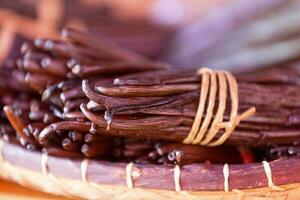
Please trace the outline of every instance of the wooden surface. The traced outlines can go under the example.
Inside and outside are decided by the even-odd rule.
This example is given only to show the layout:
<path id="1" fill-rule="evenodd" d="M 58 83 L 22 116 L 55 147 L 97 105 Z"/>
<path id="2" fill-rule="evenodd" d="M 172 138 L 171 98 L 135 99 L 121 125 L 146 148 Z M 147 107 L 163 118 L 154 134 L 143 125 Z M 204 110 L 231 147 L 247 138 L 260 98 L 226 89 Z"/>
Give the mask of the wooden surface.
<path id="1" fill-rule="evenodd" d="M 35 190 L 31 190 L 13 183 L 7 182 L 0 180 L 0 199 L 3 200 L 49 200 L 68 200 L 67 198 L 56 196 L 40 192 Z"/>

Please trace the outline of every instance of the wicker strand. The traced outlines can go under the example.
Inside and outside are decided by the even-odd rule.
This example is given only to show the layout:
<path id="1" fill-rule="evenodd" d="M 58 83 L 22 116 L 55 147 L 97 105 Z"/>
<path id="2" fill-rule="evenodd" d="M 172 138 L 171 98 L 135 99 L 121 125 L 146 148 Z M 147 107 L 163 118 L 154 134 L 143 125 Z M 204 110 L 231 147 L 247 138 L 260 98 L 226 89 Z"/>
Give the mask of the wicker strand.
<path id="1" fill-rule="evenodd" d="M 80 166 L 80 170 L 81 178 L 82 182 L 86 183 L 92 187 L 99 190 L 100 189 L 101 191 L 101 186 L 98 185 L 98 184 L 91 182 L 88 181 L 87 174 L 88 167 L 89 161 L 89 159 L 83 159 L 81 162 Z"/>
<path id="2" fill-rule="evenodd" d="M 224 183 L 224 191 L 227 192 L 229 191 L 229 166 L 228 164 L 224 164 L 223 169 Z"/>
<path id="3" fill-rule="evenodd" d="M 133 188 L 134 184 L 133 183 L 132 175 L 133 165 L 135 165 L 131 162 L 127 164 L 126 168 L 125 172 L 126 170 L 126 184 L 128 188 Z"/>
<path id="4" fill-rule="evenodd" d="M 189 133 L 185 139 L 184 138 L 183 143 L 188 144 L 192 143 L 197 133 L 197 131 L 201 123 L 203 113 L 204 113 L 206 99 L 208 94 L 208 86 L 207 82 L 209 81 L 209 77 L 208 73 L 203 73 L 202 77 L 202 81 L 200 93 L 199 98 L 199 102 L 197 110 L 194 121 L 192 125 L 192 127 Z"/>
<path id="5" fill-rule="evenodd" d="M 245 196 L 245 192 L 241 191 L 243 190 L 235 189 L 230 190 L 238 195 L 237 196 L 236 200 L 244 200 Z"/>
<path id="6" fill-rule="evenodd" d="M 201 87 L 199 98 L 199 102 L 195 118 L 191 129 L 188 135 L 183 141 L 183 143 L 188 144 L 196 144 L 210 146 L 217 146 L 223 144 L 227 139 L 233 132 L 236 126 L 243 120 L 247 119 L 255 113 L 255 107 L 250 108 L 239 115 L 238 112 L 238 86 L 236 81 L 234 77 L 230 72 L 222 71 L 215 71 L 206 68 L 202 68 L 197 71 L 198 75 L 202 76 Z M 229 88 L 231 100 L 231 107 L 230 118 L 228 122 L 223 122 L 224 114 L 226 109 L 227 89 L 227 83 Z M 218 108 L 213 121 L 212 121 L 215 104 L 217 93 L 219 90 Z M 214 140 L 220 129 L 225 129 L 220 138 Z M 206 113 L 203 122 L 202 120 L 207 98 L 208 98 Z"/>
<path id="7" fill-rule="evenodd" d="M 54 174 L 49 173 L 48 164 L 47 166 L 48 159 L 48 155 L 46 153 L 42 153 L 41 160 L 41 162 L 42 174 L 52 179 L 52 181 L 56 183 L 56 184 L 60 186 L 60 187 L 56 188 L 62 191 L 60 192 L 62 193 L 66 196 L 69 197 L 73 197 L 73 195 L 69 194 L 68 189 L 60 180 L 53 175 Z"/>
<path id="8" fill-rule="evenodd" d="M 86 183 L 88 183 L 87 176 L 87 172 L 88 162 L 89 160 L 87 159 L 83 159 L 85 160 L 82 160 L 80 168 L 81 176 L 82 181 Z"/>
<path id="9" fill-rule="evenodd" d="M 42 174 L 46 175 L 47 177 L 48 175 L 48 171 L 47 162 L 48 158 L 47 154 L 43 153 L 41 157 L 41 162 Z"/>
<path id="10" fill-rule="evenodd" d="M 181 191 L 180 180 L 180 174 L 181 170 L 180 172 L 180 167 L 179 165 L 175 165 L 174 170 L 174 176 L 175 190 L 176 192 L 180 192 Z"/>
<path id="11" fill-rule="evenodd" d="M 262 164 L 263 162 L 263 166 L 266 176 L 267 176 L 268 186 L 269 187 L 273 190 L 284 190 L 284 189 L 279 187 L 274 184 L 272 177 L 272 171 L 270 165 L 267 161 L 263 161 Z"/>

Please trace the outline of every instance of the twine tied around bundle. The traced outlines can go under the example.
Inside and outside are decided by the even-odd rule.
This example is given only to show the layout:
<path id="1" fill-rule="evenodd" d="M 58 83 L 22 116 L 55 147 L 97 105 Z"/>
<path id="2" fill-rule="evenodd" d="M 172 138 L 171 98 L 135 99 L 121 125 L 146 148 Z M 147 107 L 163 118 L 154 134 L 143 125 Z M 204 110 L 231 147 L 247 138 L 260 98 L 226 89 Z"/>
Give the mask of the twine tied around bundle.
<path id="1" fill-rule="evenodd" d="M 207 146 L 217 146 L 223 144 L 233 132 L 238 124 L 243 120 L 244 120 L 255 114 L 255 107 L 252 107 L 240 114 L 238 114 L 238 106 L 239 102 L 238 95 L 238 85 L 235 78 L 230 72 L 218 70 L 216 71 L 206 68 L 202 68 L 197 71 L 198 75 L 202 77 L 198 108 L 190 131 L 186 138 L 183 141 L 184 144 L 195 144 Z M 227 91 L 227 87 L 229 87 L 230 96 L 231 102 L 231 109 L 230 114 L 229 121 L 225 122 L 223 121 L 224 115 L 226 109 Z M 217 90 L 219 94 L 218 103 L 218 107 L 216 112 L 214 115 L 214 109 L 216 102 Z M 217 134 L 224 128 L 222 135 L 218 138 L 216 138 Z M 207 104 L 206 113 L 203 117 L 205 108 Z"/>

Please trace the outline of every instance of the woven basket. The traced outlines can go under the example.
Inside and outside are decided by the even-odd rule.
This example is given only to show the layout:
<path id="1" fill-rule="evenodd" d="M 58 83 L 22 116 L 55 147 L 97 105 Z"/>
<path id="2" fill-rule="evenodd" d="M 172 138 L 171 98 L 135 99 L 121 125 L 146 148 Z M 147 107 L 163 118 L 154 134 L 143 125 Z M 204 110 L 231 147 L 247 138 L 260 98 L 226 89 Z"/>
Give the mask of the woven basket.
<path id="1" fill-rule="evenodd" d="M 126 187 L 126 163 L 114 163 L 102 161 L 90 160 L 84 160 L 86 164 L 85 174 L 83 174 L 82 166 L 83 160 L 78 159 L 71 159 L 48 156 L 46 162 L 41 161 L 45 158 L 40 152 L 31 152 L 19 146 L 1 141 L 0 177 L 20 184 L 26 187 L 32 188 L 49 193 L 75 198 L 94 199 L 204 199 L 240 199 L 244 200 L 249 199 L 270 199 L 295 200 L 300 199 L 300 157 L 279 160 L 269 163 L 272 170 L 272 176 L 274 183 L 281 187 L 279 191 L 272 188 L 268 187 L 268 181 L 261 163 L 229 166 L 230 171 L 229 175 L 229 191 L 225 192 L 222 188 L 224 185 L 224 177 L 222 172 L 223 166 L 219 165 L 215 165 L 195 164 L 182 167 L 180 175 L 180 183 L 182 191 L 178 192 L 175 191 L 174 172 L 173 166 L 142 165 L 134 165 L 132 174 L 133 188 Z"/>

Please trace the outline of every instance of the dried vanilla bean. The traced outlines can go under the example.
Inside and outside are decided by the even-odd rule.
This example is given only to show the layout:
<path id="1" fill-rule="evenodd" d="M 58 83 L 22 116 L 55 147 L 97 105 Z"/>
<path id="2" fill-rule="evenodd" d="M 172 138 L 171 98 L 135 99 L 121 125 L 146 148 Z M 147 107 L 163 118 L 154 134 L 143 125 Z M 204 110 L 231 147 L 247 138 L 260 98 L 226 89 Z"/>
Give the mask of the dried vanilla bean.
<path id="1" fill-rule="evenodd" d="M 68 137 L 72 139 L 72 141 L 82 142 L 84 141 L 85 135 L 83 133 L 76 131 L 71 131 L 68 133 Z"/>
<path id="2" fill-rule="evenodd" d="M 59 148 L 51 147 L 47 147 L 42 149 L 42 152 L 46 153 L 50 155 L 62 157 L 69 158 L 83 158 L 84 156 L 80 153 L 67 151 Z"/>
<path id="3" fill-rule="evenodd" d="M 153 72 L 124 76 L 129 85 L 125 84 L 106 87 L 96 85 L 94 91 L 89 85 L 87 81 L 83 81 L 83 91 L 90 100 L 88 107 L 85 105 L 81 105 L 81 110 L 88 119 L 97 124 L 100 128 L 104 128 L 108 127 L 112 131 L 107 131 L 107 134 L 118 135 L 127 134 L 130 138 L 135 134 L 131 131 L 146 131 L 138 136 L 144 138 L 150 137 L 164 139 L 172 138 L 173 141 L 179 141 L 184 138 L 184 134 L 187 134 L 194 117 L 199 93 L 197 88 L 193 88 L 192 91 L 186 90 L 177 90 L 178 94 L 173 94 L 173 89 L 179 89 L 178 85 L 184 87 L 192 85 L 199 87 L 199 79 L 188 79 L 192 82 L 184 82 L 178 83 L 175 73 L 162 71 L 153 73 L 157 78 L 148 81 L 145 86 L 142 78 L 144 74 L 149 75 Z M 242 122 L 228 141 L 231 144 L 240 139 L 239 135 L 247 135 L 248 139 L 242 139 L 247 144 L 257 145 L 268 141 L 271 142 L 286 144 L 294 139 L 299 140 L 299 134 L 294 134 L 300 127 L 296 124 L 299 120 L 298 114 L 299 108 L 297 91 L 300 87 L 297 85 L 293 85 L 246 82 L 240 81 L 239 85 L 240 107 L 240 112 L 252 106 L 256 107 L 258 111 L 254 116 Z M 181 129 L 180 133 L 174 132 L 171 138 L 163 133 L 168 129 L 173 129 L 180 126 L 186 127 L 186 129 Z M 171 83 L 167 84 L 162 84 L 167 76 L 169 80 L 175 80 L 176 84 Z M 282 131 L 282 136 L 289 134 L 282 141 L 278 141 Z M 117 83 L 124 83 L 123 78 L 118 76 Z M 255 143 L 254 138 L 268 138 Z M 155 134 L 148 135 L 147 130 L 155 130 Z M 161 124 L 151 121 L 157 118 L 160 120 Z M 225 113 L 225 119 L 228 119 L 228 110 Z M 151 99 L 155 97 L 159 98 L 156 101 Z M 160 88 L 164 88 L 161 93 Z M 253 77 L 255 81 L 255 73 Z M 140 85 L 139 79 L 142 81 Z M 136 81 L 134 85 L 132 81 Z"/>
<path id="4" fill-rule="evenodd" d="M 85 46 L 89 47 L 105 54 L 110 57 L 114 59 L 129 60 L 147 60 L 147 59 L 139 55 L 129 51 L 117 48 L 113 45 L 112 44 L 108 44 L 104 41 L 98 40 L 91 36 L 87 36 L 73 29 L 64 29 L 62 33 L 63 37 L 64 38 L 68 40 L 72 40 Z"/>
<path id="5" fill-rule="evenodd" d="M 16 88 L 24 84 L 22 89 L 16 90 L 28 94 L 28 98 L 18 98 L 14 89 L 9 99 L 1 99 L 1 105 L 11 105 L 15 120 L 11 120 L 15 128 L 22 130 L 17 136 L 9 130 L 4 130 L 2 134 L 11 141 L 15 141 L 31 150 L 42 150 L 52 155 L 75 158 L 84 157 L 114 161 L 129 161 L 139 163 L 166 164 L 175 163 L 181 165 L 201 162 L 216 163 L 241 163 L 240 154 L 235 146 L 242 145 L 246 150 L 250 146 L 255 150 L 270 143 L 287 146 L 296 141 L 300 140 L 299 128 L 300 114 L 298 74 L 295 69 L 285 72 L 277 72 L 268 76 L 267 80 L 262 79 L 269 71 L 263 73 L 259 72 L 247 76 L 237 75 L 239 86 L 239 113 L 253 106 L 257 108 L 256 115 L 240 123 L 236 130 L 230 137 L 225 146 L 210 148 L 199 146 L 185 145 L 181 143 L 189 132 L 195 116 L 201 84 L 201 77 L 197 76 L 193 70 L 171 70 L 169 66 L 160 62 L 155 62 L 145 57 L 106 41 L 71 29 L 65 29 L 63 33 L 63 40 L 40 39 L 24 44 L 21 50 L 23 57 L 17 61 L 18 65 L 12 67 L 14 74 L 8 69 L 8 74 L 16 79 L 11 80 L 3 79 L 11 88 Z M 144 51 L 150 48 L 139 44 L 145 38 L 141 34 L 136 40 L 132 38 L 123 39 L 117 36 L 114 40 L 127 43 L 129 40 L 134 47 Z M 152 35 L 147 35 L 147 39 L 156 41 L 157 33 Z M 226 109 L 224 119 L 228 120 L 230 111 Z M 123 33 L 130 37 L 132 32 L 124 29 Z M 2 91 L 2 80 L 1 85 L 0 96 L 4 95 L 6 91 Z M 157 48 L 155 43 L 151 48 Z M 228 101 L 228 108 L 232 104 Z"/>
<path id="6" fill-rule="evenodd" d="M 111 151 L 111 144 L 107 142 L 94 142 L 90 144 L 84 144 L 81 148 L 81 152 L 87 157 L 103 157 L 108 156 Z"/>
<path id="7" fill-rule="evenodd" d="M 62 141 L 62 147 L 65 148 L 63 149 L 67 151 L 78 152 L 81 148 L 81 146 L 82 144 L 78 142 L 75 142 L 68 138 L 64 138 Z"/>

